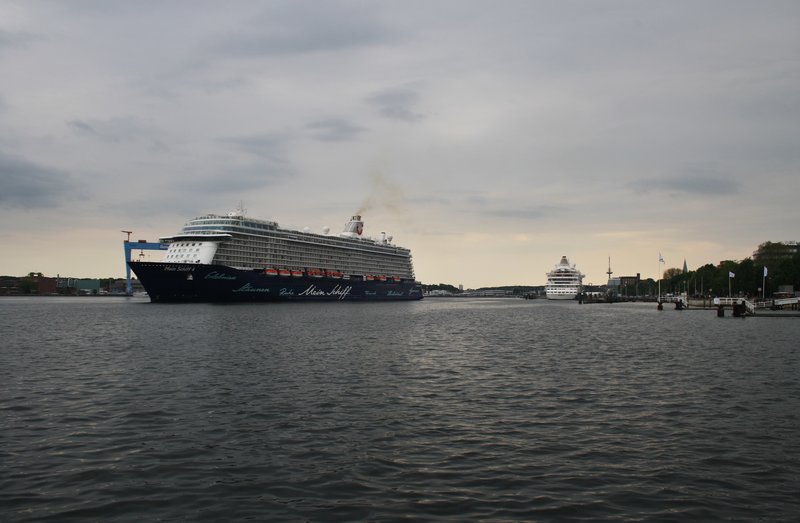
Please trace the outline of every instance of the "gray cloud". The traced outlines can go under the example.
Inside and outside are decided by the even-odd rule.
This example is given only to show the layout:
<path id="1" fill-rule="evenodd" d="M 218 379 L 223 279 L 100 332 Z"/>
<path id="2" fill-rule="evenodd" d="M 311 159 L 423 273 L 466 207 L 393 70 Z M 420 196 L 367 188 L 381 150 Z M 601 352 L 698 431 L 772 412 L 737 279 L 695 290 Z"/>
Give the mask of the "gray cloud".
<path id="1" fill-rule="evenodd" d="M 367 98 L 368 103 L 378 108 L 381 115 L 387 118 L 412 122 L 423 119 L 424 115 L 414 111 L 414 107 L 417 103 L 418 99 L 418 93 L 409 89 L 389 89 L 376 93 Z"/>
<path id="2" fill-rule="evenodd" d="M 683 195 L 708 197 L 733 195 L 739 193 L 739 183 L 733 175 L 726 176 L 713 169 L 698 167 L 689 167 L 684 169 L 684 173 L 674 176 L 666 176 L 662 178 L 651 178 L 641 179 L 630 183 L 629 187 L 638 193 L 662 192 L 674 195 L 682 194 Z"/>
<path id="3" fill-rule="evenodd" d="M 538 220 L 559 214 L 565 209 L 562 207 L 543 204 L 538 205 L 534 204 L 510 204 L 497 208 L 497 207 L 486 209 L 486 214 L 500 218 L 511 218 L 517 220 Z"/>
<path id="4" fill-rule="evenodd" d="M 0 51 L 4 48 L 23 47 L 34 41 L 38 40 L 42 37 L 26 32 L 12 32 L 0 29 Z"/>
<path id="5" fill-rule="evenodd" d="M 392 41 L 395 37 L 394 31 L 372 15 L 368 5 L 355 5 L 323 3 L 316 2 L 308 4 L 290 2 L 285 4 L 273 4 L 265 14 L 254 19 L 249 28 L 220 38 L 212 46 L 212 51 L 227 56 L 251 57 L 329 52 L 371 46 Z"/>
<path id="6" fill-rule="evenodd" d="M 68 127 L 78 134 L 91 137 L 102 141 L 118 143 L 123 142 L 132 142 L 142 140 L 150 141 L 154 131 L 152 126 L 147 125 L 132 117 L 112 117 L 105 119 L 88 119 L 84 120 L 80 119 L 71 120 L 67 122 Z"/>
<path id="7" fill-rule="evenodd" d="M 278 164 L 287 164 L 285 146 L 289 139 L 287 135 L 269 134 L 262 135 L 254 135 L 223 138 L 217 140 L 221 143 L 233 146 L 237 150 L 245 152 L 261 158 L 267 159 Z"/>
<path id="8" fill-rule="evenodd" d="M 22 157 L 0 153 L 0 206 L 10 208 L 45 208 L 59 205 L 63 199 L 72 198 L 78 188 L 69 173 L 36 164 Z"/>
<path id="9" fill-rule="evenodd" d="M 188 184 L 184 177 L 172 183 L 173 188 L 207 197 L 213 195 L 215 199 L 219 194 L 244 193 L 279 183 L 285 179 L 294 175 L 294 171 L 290 165 L 270 162 L 254 162 L 228 166 L 224 172 L 218 172 L 210 173 L 204 176 L 200 175 L 195 176 Z"/>
<path id="10" fill-rule="evenodd" d="M 286 146 L 290 139 L 289 135 L 271 134 L 220 138 L 218 142 L 232 147 L 235 153 L 245 153 L 249 156 L 235 155 L 223 168 L 224 172 L 214 171 L 204 177 L 194 180 L 192 189 L 197 191 L 232 192 L 251 190 L 268 186 L 295 175 L 295 170 L 287 155 Z"/>
<path id="11" fill-rule="evenodd" d="M 342 119 L 328 119 L 310 123 L 305 127 L 312 131 L 315 139 L 323 141 L 347 141 L 355 139 L 365 129 Z"/>

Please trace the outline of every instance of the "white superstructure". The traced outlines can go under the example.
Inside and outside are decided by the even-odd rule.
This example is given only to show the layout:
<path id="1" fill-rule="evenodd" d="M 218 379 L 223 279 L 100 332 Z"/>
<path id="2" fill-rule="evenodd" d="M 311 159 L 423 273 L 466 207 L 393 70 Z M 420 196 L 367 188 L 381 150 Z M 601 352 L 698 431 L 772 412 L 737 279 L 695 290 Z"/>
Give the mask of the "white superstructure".
<path id="1" fill-rule="evenodd" d="M 551 271 L 547 273 L 547 283 L 545 289 L 547 299 L 556 300 L 568 300 L 575 299 L 582 289 L 582 278 L 585 276 L 577 270 L 574 264 L 570 265 L 568 258 L 566 256 L 562 256 L 560 263 Z"/>
<path id="2" fill-rule="evenodd" d="M 249 218 L 241 210 L 223 215 L 210 214 L 192 219 L 184 225 L 180 233 L 159 240 L 170 245 L 162 261 L 173 263 L 206 264 L 222 265 L 242 269 L 262 270 L 266 268 L 297 270 L 307 272 L 318 270 L 333 272 L 343 275 L 380 276 L 413 279 L 414 275 L 410 250 L 393 244 L 392 237 L 383 233 L 376 239 L 363 236 L 363 222 L 360 215 L 353 215 L 340 234 L 321 234 L 282 228 L 275 222 Z"/>

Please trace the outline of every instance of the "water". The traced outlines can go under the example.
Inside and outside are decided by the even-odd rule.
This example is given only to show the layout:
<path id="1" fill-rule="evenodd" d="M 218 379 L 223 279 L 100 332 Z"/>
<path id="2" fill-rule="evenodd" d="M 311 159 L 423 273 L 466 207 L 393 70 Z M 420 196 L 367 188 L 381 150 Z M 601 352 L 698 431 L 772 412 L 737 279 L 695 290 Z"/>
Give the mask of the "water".
<path id="1" fill-rule="evenodd" d="M 633 521 L 796 520 L 800 512 L 800 318 L 717 318 L 713 311 L 656 311 L 654 304 L 587 305 L 507 299 L 432 299 L 408 303 L 158 305 L 134 298 L 0 298 L 0 520 L 6 521 L 421 521 Z"/>

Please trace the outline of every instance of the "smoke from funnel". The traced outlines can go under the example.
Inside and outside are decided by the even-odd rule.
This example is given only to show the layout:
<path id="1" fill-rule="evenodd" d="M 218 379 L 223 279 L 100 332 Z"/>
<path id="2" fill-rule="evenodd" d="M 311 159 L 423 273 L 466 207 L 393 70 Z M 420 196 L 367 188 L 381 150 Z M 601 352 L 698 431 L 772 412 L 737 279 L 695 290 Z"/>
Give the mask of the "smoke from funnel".
<path id="1" fill-rule="evenodd" d="M 383 175 L 379 170 L 375 169 L 369 173 L 369 191 L 365 199 L 357 210 L 356 214 L 361 215 L 374 208 L 386 209 L 395 214 L 399 215 L 403 214 L 402 209 L 405 199 L 405 193 L 402 187 L 393 182 Z"/>

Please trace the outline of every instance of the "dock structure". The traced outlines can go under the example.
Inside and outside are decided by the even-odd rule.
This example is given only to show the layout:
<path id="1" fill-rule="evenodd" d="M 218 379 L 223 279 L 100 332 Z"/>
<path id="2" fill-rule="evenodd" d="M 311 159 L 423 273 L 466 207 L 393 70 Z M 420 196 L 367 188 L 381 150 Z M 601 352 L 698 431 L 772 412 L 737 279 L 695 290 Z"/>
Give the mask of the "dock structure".
<path id="1" fill-rule="evenodd" d="M 796 297 L 789 298 L 784 298 L 769 300 L 765 300 L 757 304 L 761 307 L 768 308 L 774 310 L 788 308 L 792 310 L 796 310 L 800 309 L 800 298 Z"/>
<path id="2" fill-rule="evenodd" d="M 724 317 L 724 309 L 727 307 L 731 307 L 733 311 L 733 315 L 737 317 L 748 315 L 754 315 L 756 308 L 755 304 L 744 298 L 714 298 L 713 302 L 717 307 L 718 312 L 717 313 L 719 317 Z"/>
<path id="3" fill-rule="evenodd" d="M 145 240 L 140 240 L 134 242 L 130 241 L 130 231 L 121 231 L 128 234 L 128 239 L 124 240 L 124 247 L 126 274 L 126 295 L 133 295 L 131 279 L 131 271 L 130 266 L 128 263 L 131 259 L 132 251 L 137 250 L 144 251 L 145 250 L 160 250 L 164 251 L 168 249 L 169 245 L 165 243 L 153 242 L 148 242 Z M 143 252 L 139 255 L 144 256 Z"/>
<path id="4" fill-rule="evenodd" d="M 724 309 L 727 307 L 733 308 L 733 316 L 743 316 L 747 315 L 798 316 L 794 311 L 800 310 L 800 298 L 796 297 L 775 299 L 771 300 L 760 300 L 754 303 L 744 298 L 734 298 L 714 298 L 713 302 L 718 311 L 718 316 L 724 316 Z M 774 314 L 769 311 L 774 311 Z"/>
<path id="5" fill-rule="evenodd" d="M 658 309 L 663 311 L 663 303 L 675 303 L 675 310 L 682 310 L 689 307 L 688 298 L 686 293 L 682 293 L 674 296 L 659 296 L 657 302 L 658 300 Z"/>

